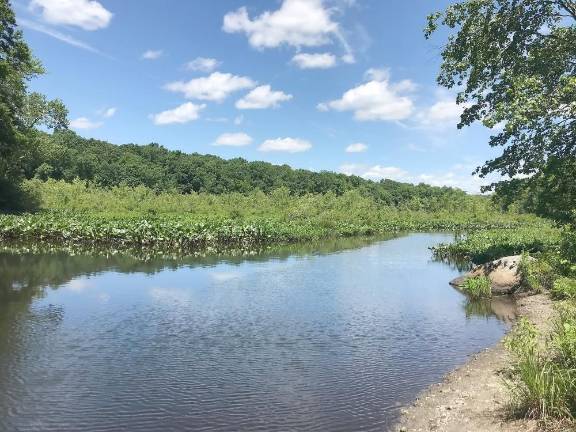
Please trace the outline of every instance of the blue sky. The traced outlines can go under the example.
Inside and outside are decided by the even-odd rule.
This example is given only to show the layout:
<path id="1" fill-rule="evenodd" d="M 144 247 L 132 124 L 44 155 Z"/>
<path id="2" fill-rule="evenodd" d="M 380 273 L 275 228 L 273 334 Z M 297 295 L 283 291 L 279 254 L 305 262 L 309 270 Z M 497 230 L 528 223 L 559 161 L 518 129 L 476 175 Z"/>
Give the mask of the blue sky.
<path id="1" fill-rule="evenodd" d="M 18 20 L 36 56 L 41 59 L 48 73 L 30 84 L 33 89 L 63 100 L 69 109 L 73 128 L 83 136 L 107 140 L 116 144 L 157 142 L 171 149 L 286 164 L 300 168 L 353 173 L 377 180 L 381 178 L 454 186 L 475 192 L 484 181 L 470 176 L 474 167 L 497 154 L 487 143 L 490 131 L 478 125 L 459 132 L 456 128 L 460 108 L 454 104 L 452 95 L 435 84 L 445 32 L 426 42 L 422 31 L 429 13 L 447 6 L 448 1 L 424 2 L 420 0 L 233 0 L 205 1 L 159 0 L 12 0 Z"/>

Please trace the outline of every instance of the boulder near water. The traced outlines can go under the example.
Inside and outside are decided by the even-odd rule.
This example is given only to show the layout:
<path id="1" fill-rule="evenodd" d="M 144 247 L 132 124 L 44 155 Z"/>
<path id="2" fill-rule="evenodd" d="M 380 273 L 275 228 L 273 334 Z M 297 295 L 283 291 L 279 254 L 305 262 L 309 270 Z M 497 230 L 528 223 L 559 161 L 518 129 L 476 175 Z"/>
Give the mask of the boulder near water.
<path id="1" fill-rule="evenodd" d="M 520 254 L 501 258 L 481 265 L 476 266 L 469 272 L 451 281 L 450 284 L 457 288 L 461 288 L 466 279 L 479 276 L 486 276 L 490 279 L 492 286 L 492 293 L 495 295 L 505 295 L 515 293 L 521 286 L 521 276 L 519 270 L 519 265 L 522 258 Z"/>

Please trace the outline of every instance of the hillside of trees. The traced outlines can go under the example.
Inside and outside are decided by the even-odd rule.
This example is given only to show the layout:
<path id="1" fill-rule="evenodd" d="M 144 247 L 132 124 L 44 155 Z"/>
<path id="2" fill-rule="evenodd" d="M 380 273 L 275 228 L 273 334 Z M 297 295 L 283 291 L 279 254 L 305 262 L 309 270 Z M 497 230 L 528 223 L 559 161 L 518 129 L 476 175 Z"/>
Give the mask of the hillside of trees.
<path id="1" fill-rule="evenodd" d="M 22 160 L 22 170 L 26 178 L 49 179 L 72 181 L 76 179 L 86 180 L 99 187 L 127 186 L 131 187 L 144 186 L 158 192 L 177 192 L 185 194 L 199 192 L 212 194 L 247 193 L 257 190 L 268 193 L 283 187 L 295 195 L 332 193 L 339 195 L 351 190 L 356 190 L 382 204 L 398 207 L 409 201 L 434 202 L 438 205 L 465 199 L 466 193 L 455 188 L 429 186 L 424 184 L 415 185 L 388 180 L 376 182 L 353 176 L 324 171 L 320 172 L 292 168 L 287 165 L 275 165 L 265 162 L 250 162 L 240 158 L 226 160 L 216 156 L 169 150 L 157 144 L 139 145 L 132 144 L 116 145 L 103 141 L 83 138 L 68 130 L 48 134 L 39 132 Z"/>

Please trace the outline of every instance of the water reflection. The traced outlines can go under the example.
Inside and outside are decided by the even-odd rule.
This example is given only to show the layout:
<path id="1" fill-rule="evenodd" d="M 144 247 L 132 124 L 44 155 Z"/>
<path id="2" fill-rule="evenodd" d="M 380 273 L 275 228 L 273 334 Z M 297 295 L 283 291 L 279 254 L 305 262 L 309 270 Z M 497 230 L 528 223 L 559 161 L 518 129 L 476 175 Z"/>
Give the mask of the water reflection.
<path id="1" fill-rule="evenodd" d="M 107 251 L 73 251 L 78 255 L 24 250 L 0 253 L 0 430 L 37 431 L 195 430 L 218 431 L 263 431 L 306 430 L 357 431 L 385 430 L 397 416 L 398 406 L 410 402 L 417 393 L 463 361 L 470 354 L 496 342 L 507 329 L 510 315 L 500 303 L 481 304 L 463 303 L 465 297 L 447 284 L 459 270 L 431 260 L 428 247 L 451 238 L 442 234 L 414 234 L 381 240 L 357 239 L 269 250 L 264 253 L 235 252 L 223 257 L 205 256 L 188 257 L 107 255 Z"/>

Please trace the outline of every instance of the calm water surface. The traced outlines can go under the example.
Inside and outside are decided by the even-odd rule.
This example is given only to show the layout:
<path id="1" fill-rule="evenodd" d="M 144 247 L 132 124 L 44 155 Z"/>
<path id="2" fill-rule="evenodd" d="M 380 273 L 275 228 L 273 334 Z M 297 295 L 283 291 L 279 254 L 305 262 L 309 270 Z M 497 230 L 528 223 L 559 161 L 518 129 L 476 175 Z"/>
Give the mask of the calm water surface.
<path id="1" fill-rule="evenodd" d="M 429 246 L 452 239 L 445 234 L 415 234 L 345 249 L 338 244 L 326 245 L 314 253 L 293 249 L 247 258 L 138 261 L 127 257 L 70 256 L 62 254 L 0 254 L 0 431 L 383 431 L 393 424 L 400 406 L 410 402 L 419 392 L 464 361 L 468 355 L 496 342 L 506 330 L 513 312 L 507 302 L 472 304 L 447 284 L 459 271 L 445 264 L 431 261 Z"/>

